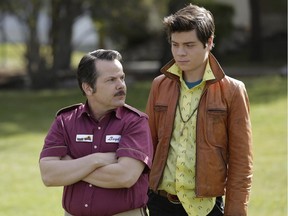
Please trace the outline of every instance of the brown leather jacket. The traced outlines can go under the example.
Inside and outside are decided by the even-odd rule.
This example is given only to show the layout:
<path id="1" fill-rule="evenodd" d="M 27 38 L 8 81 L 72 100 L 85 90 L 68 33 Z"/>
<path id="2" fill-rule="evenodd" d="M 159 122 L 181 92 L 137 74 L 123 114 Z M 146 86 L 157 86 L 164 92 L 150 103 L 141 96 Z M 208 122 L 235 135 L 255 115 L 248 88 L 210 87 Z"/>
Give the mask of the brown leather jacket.
<path id="1" fill-rule="evenodd" d="M 210 54 L 209 59 L 210 65 L 216 79 L 207 81 L 199 105 L 197 117 L 196 158 L 196 197 L 215 197 L 225 195 L 225 215 L 229 215 L 238 216 L 247 215 L 247 205 L 251 188 L 252 170 L 252 136 L 249 112 L 249 102 L 245 87 L 243 83 L 225 75 L 221 67 L 213 55 Z M 178 77 L 166 71 L 175 63 L 173 59 L 160 70 L 163 74 L 155 78 L 152 85 L 146 109 L 146 112 L 149 116 L 149 123 L 151 130 L 154 147 L 154 159 L 150 175 L 150 186 L 152 190 L 156 191 L 162 176 L 168 153 L 176 109 L 180 91 L 180 82 Z"/>

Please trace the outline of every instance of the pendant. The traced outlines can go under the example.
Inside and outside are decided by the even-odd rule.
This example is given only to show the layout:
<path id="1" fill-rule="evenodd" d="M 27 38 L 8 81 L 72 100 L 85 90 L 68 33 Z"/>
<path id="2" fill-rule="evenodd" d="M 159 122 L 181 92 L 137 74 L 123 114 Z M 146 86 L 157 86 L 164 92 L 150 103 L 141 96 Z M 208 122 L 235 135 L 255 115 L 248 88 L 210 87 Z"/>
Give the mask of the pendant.
<path id="1" fill-rule="evenodd" d="M 180 136 L 183 136 L 184 132 L 184 129 L 187 127 L 184 125 L 181 130 L 180 132 Z"/>

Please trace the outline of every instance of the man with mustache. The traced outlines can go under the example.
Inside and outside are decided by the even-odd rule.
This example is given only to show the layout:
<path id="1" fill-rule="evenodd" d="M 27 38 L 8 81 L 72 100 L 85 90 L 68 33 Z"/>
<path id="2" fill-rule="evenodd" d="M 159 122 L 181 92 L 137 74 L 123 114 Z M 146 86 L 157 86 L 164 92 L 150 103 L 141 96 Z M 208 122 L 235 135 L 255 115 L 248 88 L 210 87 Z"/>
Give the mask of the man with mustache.
<path id="1" fill-rule="evenodd" d="M 120 216 L 139 215 L 146 215 L 145 207 L 148 199 L 147 195 L 148 185 L 148 175 L 151 165 L 153 150 L 147 115 L 130 106 L 125 104 L 126 94 L 125 74 L 121 62 L 122 57 L 118 51 L 100 49 L 89 53 L 82 58 L 78 66 L 77 77 L 80 89 L 87 100 L 85 104 L 78 104 L 59 110 L 46 138 L 43 149 L 40 155 L 40 169 L 43 182 L 47 186 L 64 186 L 63 199 L 63 206 L 66 216 L 107 216 L 116 215 Z"/>

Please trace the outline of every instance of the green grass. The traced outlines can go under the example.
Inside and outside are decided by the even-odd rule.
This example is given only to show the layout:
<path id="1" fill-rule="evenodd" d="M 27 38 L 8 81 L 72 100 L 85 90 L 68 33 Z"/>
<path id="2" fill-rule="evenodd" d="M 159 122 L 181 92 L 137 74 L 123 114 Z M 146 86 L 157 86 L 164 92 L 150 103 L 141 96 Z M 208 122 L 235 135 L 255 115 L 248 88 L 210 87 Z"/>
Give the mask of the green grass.
<path id="1" fill-rule="evenodd" d="M 282 216 L 287 215 L 287 79 L 279 76 L 262 76 L 257 78 L 244 78 L 243 80 L 246 85 L 250 100 L 251 106 L 251 117 L 253 132 L 254 167 L 254 173 L 252 191 L 249 206 L 249 215 L 254 216 L 261 216 L 265 215 Z"/>
<path id="2" fill-rule="evenodd" d="M 26 91 L 0 91 L 0 156 L 1 160 L 0 169 L 1 174 L 0 181 L 1 188 L 0 197 L 0 216 L 13 216 L 17 215 L 26 216 L 59 216 L 64 214 L 61 205 L 62 188 L 46 188 L 42 183 L 39 171 L 38 161 L 44 138 L 53 120 L 53 116 L 58 109 L 64 106 L 85 101 L 78 88 L 72 89 L 50 91 L 50 90 L 36 92 Z M 272 215 L 277 216 L 287 215 L 287 98 L 287 79 L 276 76 L 266 76 L 255 78 L 241 78 L 245 83 L 250 97 L 254 147 L 254 171 L 253 184 L 249 208 L 249 215 L 254 216 Z M 127 103 L 144 110 L 151 82 L 134 83 L 128 87 L 128 94 Z"/>
<path id="3" fill-rule="evenodd" d="M 285 99 L 281 100 L 278 100 L 265 105 L 259 104 L 252 107 L 252 117 L 254 141 L 254 179 L 251 198 L 250 209 L 251 215 L 287 215 L 287 138 L 287 120 L 285 116 L 287 116 L 287 106 Z"/>

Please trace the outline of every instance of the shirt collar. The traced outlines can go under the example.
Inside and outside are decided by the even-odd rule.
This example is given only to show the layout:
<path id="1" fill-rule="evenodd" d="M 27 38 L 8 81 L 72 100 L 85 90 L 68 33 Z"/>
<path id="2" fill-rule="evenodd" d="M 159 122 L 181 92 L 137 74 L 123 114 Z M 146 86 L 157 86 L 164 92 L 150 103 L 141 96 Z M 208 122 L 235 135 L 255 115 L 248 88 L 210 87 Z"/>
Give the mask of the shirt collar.
<path id="1" fill-rule="evenodd" d="M 92 116 L 88 103 L 88 102 L 87 100 L 83 106 L 83 108 L 79 113 L 78 117 L 80 117 L 84 114 L 86 114 L 86 115 L 91 117 Z M 116 118 L 121 119 L 123 115 L 123 108 L 121 107 L 116 108 L 115 110 L 113 110 L 108 114 L 106 115 L 112 115 L 112 114 L 116 116 Z"/>
<path id="2" fill-rule="evenodd" d="M 116 118 L 121 119 L 122 119 L 123 115 L 123 107 L 120 107 L 116 108 L 114 111 L 113 109 L 113 113 L 115 113 Z"/>
<path id="3" fill-rule="evenodd" d="M 84 105 L 83 105 L 81 110 L 79 112 L 78 117 L 79 119 L 82 115 L 86 114 L 87 116 L 91 116 L 90 111 L 89 104 L 88 106 L 88 102 L 87 99 Z"/>
<path id="4" fill-rule="evenodd" d="M 212 71 L 209 61 L 207 61 L 207 62 L 204 73 L 202 80 L 202 82 L 204 81 L 211 80 L 215 79 L 215 77 Z M 167 71 L 179 77 L 181 82 L 184 82 L 183 78 L 183 74 L 181 69 L 175 64 L 177 63 L 174 63 Z"/>
<path id="5" fill-rule="evenodd" d="M 214 80 L 215 78 L 215 77 L 212 71 L 209 61 L 208 60 L 206 66 L 205 71 L 203 77 L 203 81 Z"/>

